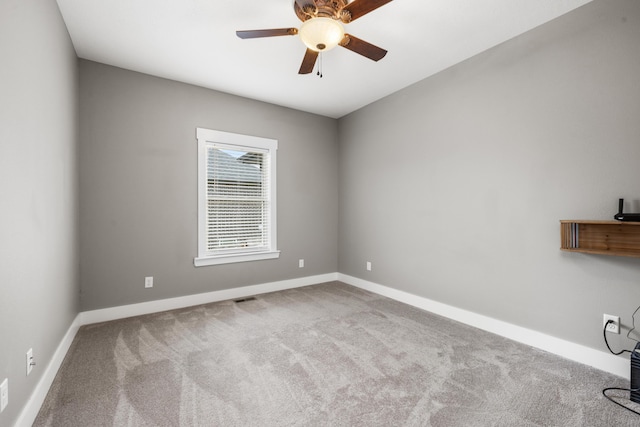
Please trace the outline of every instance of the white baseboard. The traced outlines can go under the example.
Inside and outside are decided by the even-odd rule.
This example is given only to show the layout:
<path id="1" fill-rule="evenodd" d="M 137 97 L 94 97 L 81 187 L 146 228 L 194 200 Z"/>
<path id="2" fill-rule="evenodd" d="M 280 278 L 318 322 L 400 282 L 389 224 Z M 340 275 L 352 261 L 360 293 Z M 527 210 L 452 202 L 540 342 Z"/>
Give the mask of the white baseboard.
<path id="1" fill-rule="evenodd" d="M 229 289 L 179 297 L 121 306 L 89 311 L 80 313 L 81 325 L 96 323 L 147 314 L 221 301 L 289 289 L 337 280 L 338 273 L 331 273 L 322 275 L 312 276 Z"/>
<path id="2" fill-rule="evenodd" d="M 32 426 L 60 367 L 67 353 L 80 326 L 80 314 L 78 314 L 65 334 L 55 351 L 52 358 L 46 367 L 44 372 L 33 392 L 19 416 L 15 425 L 17 427 L 25 427 Z"/>
<path id="3" fill-rule="evenodd" d="M 629 372 L 629 360 L 535 331 L 395 289 L 337 272 L 327 274 L 274 282 L 161 300 L 83 312 L 78 314 L 60 343 L 39 382 L 17 420 L 16 426 L 20 427 L 32 425 L 74 338 L 79 328 L 84 325 L 209 303 L 295 288 L 338 280 L 348 284 L 463 323 L 546 351 L 627 379 Z"/>
<path id="4" fill-rule="evenodd" d="M 338 273 L 338 280 L 345 283 L 451 319 L 543 350 L 624 378 L 629 378 L 630 366 L 630 360 L 601 351 L 539 332 L 445 304 L 405 292 L 344 274 Z"/>

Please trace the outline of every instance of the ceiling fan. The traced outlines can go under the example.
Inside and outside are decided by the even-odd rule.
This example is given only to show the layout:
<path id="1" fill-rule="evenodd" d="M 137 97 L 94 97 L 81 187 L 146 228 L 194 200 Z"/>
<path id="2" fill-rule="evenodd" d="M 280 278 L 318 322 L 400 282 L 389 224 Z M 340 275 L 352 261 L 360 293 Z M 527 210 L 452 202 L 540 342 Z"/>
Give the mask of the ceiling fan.
<path id="1" fill-rule="evenodd" d="M 294 0 L 293 7 L 298 18 L 303 22 L 300 28 L 288 28 L 236 31 L 238 37 L 244 39 L 280 36 L 291 36 L 299 34 L 307 48 L 298 74 L 307 74 L 313 71 L 319 53 L 327 51 L 339 45 L 374 61 L 378 61 L 386 55 L 387 51 L 383 49 L 344 32 L 343 24 L 347 24 L 388 3 L 393 0 Z"/>

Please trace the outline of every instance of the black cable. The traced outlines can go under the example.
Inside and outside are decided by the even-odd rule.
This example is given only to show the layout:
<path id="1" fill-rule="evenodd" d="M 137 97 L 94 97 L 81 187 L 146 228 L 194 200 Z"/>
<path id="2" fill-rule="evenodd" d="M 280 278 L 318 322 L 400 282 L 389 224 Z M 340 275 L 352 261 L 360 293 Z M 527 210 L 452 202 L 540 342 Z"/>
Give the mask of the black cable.
<path id="1" fill-rule="evenodd" d="M 629 389 L 614 387 L 610 387 L 602 390 L 602 394 L 609 400 L 619 406 L 637 415 L 640 415 L 640 412 L 634 410 L 630 408 L 615 400 L 611 397 L 606 394 L 607 391 L 614 390 L 622 391 L 635 392 L 640 391 L 640 388 L 633 389 Z"/>
<path id="2" fill-rule="evenodd" d="M 610 396 L 607 395 L 606 392 L 612 390 L 625 391 L 631 393 L 640 391 L 640 388 L 630 389 L 614 387 L 610 387 L 602 390 L 602 394 L 610 401 L 623 408 L 637 415 L 640 415 L 640 412 L 630 408 L 615 400 Z M 619 355 L 626 352 L 631 353 L 633 351 L 624 349 L 619 352 L 614 352 L 608 344 L 606 332 L 607 332 L 607 326 L 611 323 L 615 323 L 610 318 L 605 324 L 603 330 L 603 335 L 605 343 L 610 352 L 615 355 Z M 627 334 L 628 338 L 630 333 L 635 327 L 635 320 L 634 316 L 640 307 L 638 307 L 633 315 L 633 327 Z"/>
<path id="3" fill-rule="evenodd" d="M 614 323 L 614 321 L 610 319 L 606 322 L 606 323 L 603 329 L 603 335 L 605 343 L 610 352 L 615 355 L 619 355 L 624 353 L 626 352 L 630 353 L 633 351 L 624 349 L 619 352 L 614 352 L 609 345 L 607 339 L 607 334 L 606 336 L 607 328 L 608 324 L 613 323 Z"/>

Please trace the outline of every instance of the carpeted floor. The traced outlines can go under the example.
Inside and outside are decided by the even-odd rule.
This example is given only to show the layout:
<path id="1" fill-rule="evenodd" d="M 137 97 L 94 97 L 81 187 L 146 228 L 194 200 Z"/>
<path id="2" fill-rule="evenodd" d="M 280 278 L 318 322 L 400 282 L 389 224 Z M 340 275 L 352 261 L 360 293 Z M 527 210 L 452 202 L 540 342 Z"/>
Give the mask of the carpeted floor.
<path id="1" fill-rule="evenodd" d="M 82 327 L 77 335 L 36 420 L 35 426 L 490 426 L 639 426 L 640 418 L 603 398 L 601 389 L 608 386 L 627 387 L 629 382 L 617 377 L 341 283 L 335 282 L 256 296 L 255 300 L 240 302 L 227 301 Z"/>

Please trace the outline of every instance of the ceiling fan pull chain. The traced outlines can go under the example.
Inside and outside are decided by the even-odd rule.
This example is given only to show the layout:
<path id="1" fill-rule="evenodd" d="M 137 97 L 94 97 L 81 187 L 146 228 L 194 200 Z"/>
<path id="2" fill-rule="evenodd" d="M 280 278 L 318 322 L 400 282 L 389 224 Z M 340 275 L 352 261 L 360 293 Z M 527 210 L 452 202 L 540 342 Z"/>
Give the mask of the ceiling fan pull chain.
<path id="1" fill-rule="evenodd" d="M 320 52 L 318 56 L 319 56 L 318 61 L 318 68 L 317 75 L 321 78 L 323 77 L 322 70 L 322 52 Z"/>

